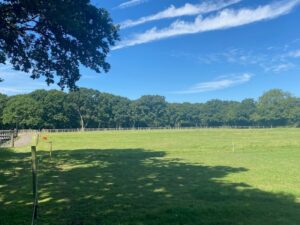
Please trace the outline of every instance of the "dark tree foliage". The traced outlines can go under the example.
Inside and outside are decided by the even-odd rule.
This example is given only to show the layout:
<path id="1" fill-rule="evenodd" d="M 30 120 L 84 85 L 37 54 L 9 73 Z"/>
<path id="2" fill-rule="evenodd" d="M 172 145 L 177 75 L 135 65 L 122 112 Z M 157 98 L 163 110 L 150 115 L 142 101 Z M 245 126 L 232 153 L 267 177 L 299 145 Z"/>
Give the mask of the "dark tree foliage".
<path id="1" fill-rule="evenodd" d="M 2 116 L 3 114 L 3 109 L 5 108 L 7 100 L 7 96 L 2 94 L 0 94 L 0 128 L 4 129 L 2 128 L 4 128 L 3 123 L 2 119 L 3 120 Z"/>
<path id="2" fill-rule="evenodd" d="M 258 113 L 260 117 L 260 122 L 264 124 L 266 124 L 270 126 L 277 126 L 281 124 L 283 124 L 287 122 L 287 112 L 289 109 L 287 105 L 292 96 L 291 95 L 291 94 L 278 89 L 273 89 L 260 97 L 258 103 Z"/>
<path id="3" fill-rule="evenodd" d="M 57 128 L 128 128 L 151 127 L 205 127 L 228 126 L 265 126 L 269 127 L 282 126 L 300 126 L 300 98 L 295 97 L 290 94 L 277 89 L 271 90 L 265 93 L 256 101 L 252 99 L 246 99 L 240 102 L 236 101 L 230 101 L 212 100 L 205 103 L 167 103 L 164 97 L 155 95 L 154 96 L 146 95 L 136 100 L 132 100 L 122 97 L 100 92 L 92 89 L 80 88 L 79 91 L 67 93 L 55 90 L 48 91 L 42 90 L 35 91 L 30 94 L 13 96 L 8 97 L 0 94 L 0 128 Z"/>
<path id="4" fill-rule="evenodd" d="M 39 128 L 43 125 L 43 121 L 44 122 L 42 118 L 43 110 L 40 103 L 32 98 L 28 95 L 20 95 L 13 98 L 11 98 L 7 101 L 6 106 L 3 111 L 3 122 L 4 124 L 8 124 L 13 128 Z"/>
<path id="5" fill-rule="evenodd" d="M 251 120 L 252 120 L 251 116 L 256 112 L 256 105 L 254 100 L 252 99 L 245 99 L 239 104 L 238 104 L 233 116 L 236 120 L 236 123 L 240 125 L 245 126 L 251 125 Z"/>
<path id="6" fill-rule="evenodd" d="M 69 96 L 65 93 L 60 91 L 54 90 L 48 91 L 42 90 L 38 90 L 31 93 L 30 96 L 39 103 L 42 109 L 42 114 L 43 126 L 49 128 L 55 128 L 59 129 L 64 128 L 69 128 L 67 127 L 73 128 L 78 127 L 78 123 L 77 119 L 76 112 L 67 98 Z"/>
<path id="7" fill-rule="evenodd" d="M 200 121 L 202 105 L 201 104 L 181 103 L 183 104 L 174 103 L 168 105 L 168 117 L 169 125 L 172 127 L 192 127 L 201 125 Z"/>
<path id="8" fill-rule="evenodd" d="M 82 129 L 89 126 L 95 126 L 96 123 L 97 125 L 97 110 L 99 102 L 99 92 L 95 90 L 83 88 L 78 91 L 74 92 L 71 92 L 68 97 L 68 100 L 72 105 L 80 119 L 81 130 Z"/>
<path id="9" fill-rule="evenodd" d="M 143 127 L 151 126 L 152 127 L 164 126 L 164 121 L 166 120 L 165 115 L 166 117 L 167 102 L 166 102 L 164 97 L 160 96 L 152 96 L 146 95 L 148 96 L 143 96 L 134 103 L 135 109 L 135 114 L 137 118 L 136 122 L 138 126 Z"/>
<path id="10" fill-rule="evenodd" d="M 76 82 L 81 78 L 79 67 L 81 64 L 99 73 L 102 71 L 106 72 L 110 69 L 110 65 L 106 61 L 106 57 L 116 40 L 118 40 L 118 28 L 113 23 L 108 12 L 104 9 L 98 8 L 90 4 L 90 0 L 2 0 L 0 3 L 0 64 L 5 64 L 8 60 L 12 65 L 14 69 L 30 73 L 33 79 L 44 77 L 48 85 L 55 82 L 55 76 L 59 77 L 58 84 L 62 89 L 66 87 L 72 90 L 76 88 Z"/>

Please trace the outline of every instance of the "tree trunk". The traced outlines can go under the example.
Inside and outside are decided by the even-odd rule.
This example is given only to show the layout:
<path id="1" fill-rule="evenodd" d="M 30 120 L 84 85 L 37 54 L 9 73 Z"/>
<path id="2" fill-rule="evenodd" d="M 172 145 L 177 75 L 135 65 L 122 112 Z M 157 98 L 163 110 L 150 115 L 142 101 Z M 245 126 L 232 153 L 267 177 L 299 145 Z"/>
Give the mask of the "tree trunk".
<path id="1" fill-rule="evenodd" d="M 80 112 L 79 111 L 80 119 L 81 131 L 84 131 L 85 127 L 84 126 L 84 121 L 82 116 Z"/>

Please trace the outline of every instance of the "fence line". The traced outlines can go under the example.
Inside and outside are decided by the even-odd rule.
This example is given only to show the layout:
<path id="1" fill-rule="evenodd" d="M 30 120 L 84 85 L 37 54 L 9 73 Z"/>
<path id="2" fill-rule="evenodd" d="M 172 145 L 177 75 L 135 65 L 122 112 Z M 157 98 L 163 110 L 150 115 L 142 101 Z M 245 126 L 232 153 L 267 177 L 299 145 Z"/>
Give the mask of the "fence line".
<path id="1" fill-rule="evenodd" d="M 78 128 L 68 129 L 42 129 L 38 130 L 32 129 L 24 129 L 18 130 L 18 133 L 36 133 L 40 132 L 51 133 L 57 133 L 78 132 L 86 132 L 107 131 L 138 131 L 159 130 L 186 130 L 207 129 L 270 129 L 275 127 L 267 126 L 204 126 L 198 127 L 149 127 L 119 128 L 88 128 L 82 129 Z"/>
<path id="2" fill-rule="evenodd" d="M 20 129 L 19 128 L 18 133 L 36 133 L 40 131 L 36 129 L 35 129 Z"/>
<path id="3" fill-rule="evenodd" d="M 18 131 L 16 130 L 0 130 L 0 145 L 7 144 L 10 142 L 10 147 L 14 147 L 14 140 L 18 135 Z"/>

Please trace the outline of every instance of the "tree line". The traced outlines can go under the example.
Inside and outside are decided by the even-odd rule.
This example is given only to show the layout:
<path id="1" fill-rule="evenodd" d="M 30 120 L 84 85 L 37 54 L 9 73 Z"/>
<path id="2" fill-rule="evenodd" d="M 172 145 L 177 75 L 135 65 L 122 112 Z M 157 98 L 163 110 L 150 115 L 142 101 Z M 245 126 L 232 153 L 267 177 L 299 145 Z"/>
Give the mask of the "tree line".
<path id="1" fill-rule="evenodd" d="M 228 126 L 291 126 L 300 127 L 300 98 L 296 97 L 289 93 L 278 89 L 271 90 L 263 94 L 258 100 L 250 99 L 245 99 L 242 101 L 233 101 L 211 100 L 204 103 L 168 103 L 163 96 L 153 95 L 147 95 L 135 100 L 130 100 L 127 98 L 97 91 L 92 89 L 81 88 L 77 91 L 68 93 L 56 90 L 38 90 L 31 93 L 12 96 L 7 96 L 0 93 L 0 129 L 11 129 L 15 128 L 22 129 L 43 129 L 90 128 L 127 128 L 150 127 L 205 127 Z"/>

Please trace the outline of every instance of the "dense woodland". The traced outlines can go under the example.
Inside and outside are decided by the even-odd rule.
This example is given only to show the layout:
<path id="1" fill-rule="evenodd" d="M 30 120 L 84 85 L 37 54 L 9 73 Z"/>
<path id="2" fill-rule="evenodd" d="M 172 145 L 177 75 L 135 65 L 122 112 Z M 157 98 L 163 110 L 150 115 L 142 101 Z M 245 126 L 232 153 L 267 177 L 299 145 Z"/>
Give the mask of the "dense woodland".
<path id="1" fill-rule="evenodd" d="M 205 103 L 168 103 L 163 96 L 152 95 L 143 96 L 136 100 L 130 100 L 126 98 L 105 93 L 90 89 L 81 88 L 79 91 L 67 93 L 55 90 L 38 90 L 29 94 L 25 94 L 12 96 L 0 95 L 0 123 L 1 129 L 10 129 L 17 128 L 21 129 L 32 128 L 36 129 L 51 128 L 121 128 L 154 127 L 201 127 L 206 126 L 210 127 L 221 126 L 291 126 L 300 127 L 300 98 L 295 97 L 291 94 L 278 89 L 271 90 L 263 94 L 257 101 L 253 99 L 246 99 L 240 102 L 236 101 L 231 101 L 211 100 Z"/>

